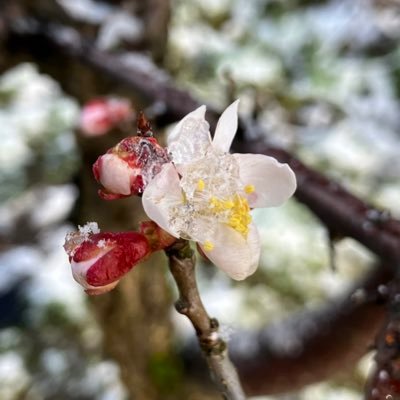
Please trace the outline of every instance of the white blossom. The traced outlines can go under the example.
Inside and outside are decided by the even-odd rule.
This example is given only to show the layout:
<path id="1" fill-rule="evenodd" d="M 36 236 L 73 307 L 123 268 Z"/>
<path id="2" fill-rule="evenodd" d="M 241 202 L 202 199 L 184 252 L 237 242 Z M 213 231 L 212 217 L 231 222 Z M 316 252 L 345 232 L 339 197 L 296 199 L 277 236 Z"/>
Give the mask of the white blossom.
<path id="1" fill-rule="evenodd" d="M 257 268 L 260 255 L 260 243 L 258 231 L 251 218 L 250 208 L 278 206 L 288 199 L 294 192 L 296 187 L 295 175 L 288 165 L 279 163 L 276 159 L 261 154 L 229 154 L 228 152 L 236 132 L 238 123 L 237 112 L 238 100 L 226 109 L 219 119 L 213 141 L 210 135 L 209 126 L 204 117 L 206 109 L 203 105 L 182 119 L 172 131 L 169 146 L 169 151 L 172 163 L 167 163 L 148 185 L 143 194 L 143 206 L 148 216 L 173 236 L 196 241 L 207 257 L 216 265 L 234 279 L 241 280 L 252 274 Z"/>

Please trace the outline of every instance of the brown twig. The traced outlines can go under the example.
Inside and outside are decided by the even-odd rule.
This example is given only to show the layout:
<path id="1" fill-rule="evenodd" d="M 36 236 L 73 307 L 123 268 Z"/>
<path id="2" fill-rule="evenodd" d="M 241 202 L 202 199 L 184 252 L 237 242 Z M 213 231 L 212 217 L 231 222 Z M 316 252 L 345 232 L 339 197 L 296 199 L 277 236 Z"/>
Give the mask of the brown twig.
<path id="1" fill-rule="evenodd" d="M 177 311 L 182 314 L 187 316 L 191 322 L 196 332 L 200 346 L 205 357 L 213 377 L 225 399 L 230 400 L 243 400 L 246 398 L 240 383 L 237 372 L 228 355 L 227 345 L 220 336 L 218 331 L 219 325 L 216 319 L 210 318 L 203 304 L 198 291 L 195 275 L 195 258 L 193 250 L 191 249 L 188 241 L 183 240 L 179 240 L 168 249 L 167 253 L 169 260 L 169 268 L 176 282 L 180 296 L 175 305 Z"/>

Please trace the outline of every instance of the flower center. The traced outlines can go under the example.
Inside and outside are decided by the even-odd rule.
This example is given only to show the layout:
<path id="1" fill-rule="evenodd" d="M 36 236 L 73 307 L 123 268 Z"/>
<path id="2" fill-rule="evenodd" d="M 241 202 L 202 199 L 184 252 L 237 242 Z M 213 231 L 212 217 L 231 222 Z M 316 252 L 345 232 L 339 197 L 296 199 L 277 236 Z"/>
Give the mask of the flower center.
<path id="1" fill-rule="evenodd" d="M 236 193 L 231 197 L 227 199 L 222 200 L 215 197 L 211 197 L 210 202 L 210 206 L 212 210 L 218 217 L 223 216 L 224 222 L 240 233 L 246 237 L 249 231 L 249 225 L 251 222 L 252 218 L 250 214 L 250 208 L 247 199 L 243 197 Z"/>
<path id="2" fill-rule="evenodd" d="M 234 229 L 246 239 L 249 232 L 249 226 L 251 222 L 250 209 L 246 196 L 256 190 L 253 185 L 242 186 L 239 175 L 239 165 L 233 156 L 229 154 L 221 154 L 215 151 L 210 147 L 206 155 L 200 159 L 185 166 L 180 183 L 182 191 L 182 203 L 172 206 L 169 211 L 169 224 L 180 237 L 201 243 L 206 251 L 211 251 L 215 245 L 216 235 L 219 224 L 224 224 Z M 220 237 L 216 240 L 225 240 Z"/>

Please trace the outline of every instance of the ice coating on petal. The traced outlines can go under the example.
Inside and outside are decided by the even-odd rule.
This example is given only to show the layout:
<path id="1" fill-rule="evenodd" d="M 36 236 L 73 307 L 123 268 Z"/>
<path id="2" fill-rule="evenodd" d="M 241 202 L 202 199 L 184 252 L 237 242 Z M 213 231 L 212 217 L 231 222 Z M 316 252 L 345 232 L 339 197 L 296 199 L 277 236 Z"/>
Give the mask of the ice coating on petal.
<path id="1" fill-rule="evenodd" d="M 225 198 L 230 196 L 240 190 L 239 173 L 239 166 L 235 158 L 228 154 L 220 154 L 211 149 L 202 159 L 185 166 L 185 171 L 181 181 L 181 186 L 188 198 L 192 199 L 197 189 L 197 184 L 200 179 L 204 181 L 204 189 L 202 192 L 202 198 L 206 194 L 215 196 L 219 198 Z"/>
<path id="2" fill-rule="evenodd" d="M 179 140 L 179 136 L 181 131 L 182 126 L 188 118 L 189 119 L 198 119 L 205 120 L 206 105 L 202 105 L 193 111 L 188 114 L 180 121 L 177 124 L 172 130 L 169 135 L 168 140 L 168 145 L 174 141 Z"/>
<path id="3" fill-rule="evenodd" d="M 193 112 L 187 115 L 177 126 L 170 135 L 168 146 L 168 152 L 173 162 L 177 164 L 186 164 L 197 160 L 203 157 L 210 146 L 211 140 L 208 122 L 204 120 L 205 106 L 202 106 Z"/>
<path id="4" fill-rule="evenodd" d="M 163 149 L 153 137 L 135 137 L 130 137 L 123 140 L 111 150 L 113 155 L 114 154 L 120 158 L 128 164 L 132 173 L 131 192 L 135 194 L 142 193 L 144 189 L 154 176 L 160 172 L 162 165 L 170 161 L 164 147 Z"/>
<path id="5" fill-rule="evenodd" d="M 229 154 L 219 154 L 212 149 L 202 159 L 185 166 L 185 171 L 180 182 L 180 186 L 184 194 L 184 200 L 177 204 L 170 210 L 169 217 L 169 226 L 183 238 L 190 239 L 200 242 L 206 241 L 209 237 L 214 235 L 214 232 L 218 223 L 223 222 L 228 223 L 231 216 L 233 201 L 237 192 L 240 190 L 239 171 L 238 165 L 235 159 Z"/>
<path id="6" fill-rule="evenodd" d="M 263 207 L 271 207 L 280 205 L 293 195 L 296 189 L 296 178 L 294 173 L 288 165 L 280 163 L 274 158 L 259 154 L 234 154 L 233 156 L 237 160 L 239 167 L 240 179 L 244 187 L 248 185 L 254 186 L 254 192 L 248 195 L 249 205 L 254 208 Z"/>
<path id="7" fill-rule="evenodd" d="M 238 118 L 237 111 L 239 103 L 239 100 L 237 100 L 229 106 L 228 106 L 221 116 L 218 122 L 212 144 L 214 148 L 222 152 L 229 152 L 231 145 L 237 130 L 238 124 Z"/>

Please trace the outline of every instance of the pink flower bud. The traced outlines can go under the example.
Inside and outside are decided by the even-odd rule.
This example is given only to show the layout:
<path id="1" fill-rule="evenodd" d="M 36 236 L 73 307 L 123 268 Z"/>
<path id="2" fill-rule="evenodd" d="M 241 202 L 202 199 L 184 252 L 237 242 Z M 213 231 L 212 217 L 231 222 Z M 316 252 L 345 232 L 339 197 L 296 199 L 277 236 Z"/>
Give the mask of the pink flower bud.
<path id="1" fill-rule="evenodd" d="M 81 113 L 79 126 L 83 135 L 88 136 L 100 136 L 105 134 L 122 123 L 133 120 L 134 116 L 134 112 L 129 101 L 127 100 L 115 98 L 99 98 L 88 102 L 84 106 Z"/>
<path id="2" fill-rule="evenodd" d="M 81 228 L 81 232 L 73 233 L 68 235 L 64 247 L 70 258 L 72 273 L 75 280 L 84 287 L 86 292 L 90 295 L 98 295 L 109 291 L 117 285 L 122 276 L 128 272 L 138 263 L 144 260 L 152 251 L 148 240 L 144 234 L 136 232 L 116 233 L 100 233 L 82 232 Z"/>
<path id="3" fill-rule="evenodd" d="M 160 171 L 163 164 L 169 161 L 167 153 L 158 143 L 156 139 L 152 137 L 134 136 L 123 140 L 105 154 L 99 157 L 93 166 L 93 172 L 97 181 L 103 185 L 104 189 L 99 191 L 99 196 L 106 200 L 111 200 L 126 197 L 132 195 L 138 195 L 142 194 L 144 189 L 151 179 Z"/>

